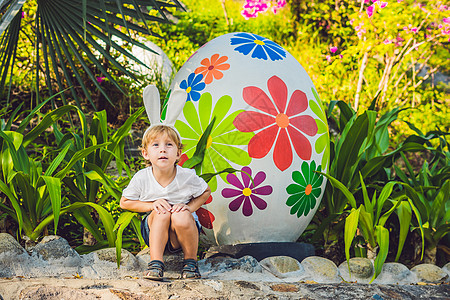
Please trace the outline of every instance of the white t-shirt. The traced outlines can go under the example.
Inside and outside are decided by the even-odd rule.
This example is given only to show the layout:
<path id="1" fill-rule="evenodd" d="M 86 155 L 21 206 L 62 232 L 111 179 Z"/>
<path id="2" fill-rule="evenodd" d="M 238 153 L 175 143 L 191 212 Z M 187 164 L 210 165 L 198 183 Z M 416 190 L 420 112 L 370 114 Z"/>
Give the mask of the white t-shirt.
<path id="1" fill-rule="evenodd" d="M 148 167 L 137 172 L 132 178 L 128 186 L 123 191 L 122 196 L 130 200 L 150 201 L 154 201 L 158 199 L 164 199 L 171 205 L 182 203 L 186 204 L 191 200 L 201 195 L 208 187 L 207 183 L 200 177 L 196 175 L 195 170 L 184 168 L 177 165 L 176 168 L 176 175 L 172 182 L 164 188 L 155 179 L 152 171 L 152 167 Z"/>

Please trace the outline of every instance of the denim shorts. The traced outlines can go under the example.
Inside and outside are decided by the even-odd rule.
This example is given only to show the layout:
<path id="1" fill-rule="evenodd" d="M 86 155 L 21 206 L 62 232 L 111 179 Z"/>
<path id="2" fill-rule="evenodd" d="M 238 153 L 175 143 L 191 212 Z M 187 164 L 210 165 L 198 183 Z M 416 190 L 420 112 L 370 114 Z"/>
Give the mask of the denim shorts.
<path id="1" fill-rule="evenodd" d="M 150 229 L 148 225 L 147 219 L 150 214 L 147 214 L 143 219 L 141 222 L 141 234 L 147 246 L 149 246 L 149 237 Z M 199 221 L 197 214 L 194 211 L 192 214 L 194 218 L 199 234 L 201 233 L 202 227 Z M 175 252 L 172 250 L 178 250 L 176 249 L 171 249 L 170 243 L 168 240 L 168 248 L 171 252 Z"/>

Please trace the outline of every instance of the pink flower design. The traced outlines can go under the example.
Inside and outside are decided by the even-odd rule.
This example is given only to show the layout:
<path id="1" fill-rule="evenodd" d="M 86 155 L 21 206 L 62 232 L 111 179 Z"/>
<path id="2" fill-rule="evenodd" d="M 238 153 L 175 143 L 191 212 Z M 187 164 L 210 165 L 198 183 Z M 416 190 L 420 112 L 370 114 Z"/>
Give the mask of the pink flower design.
<path id="1" fill-rule="evenodd" d="M 304 160 L 310 160 L 312 152 L 312 147 L 310 143 L 303 133 L 313 137 L 317 132 L 318 128 L 313 117 L 306 115 L 300 115 L 308 108 L 308 100 L 305 93 L 299 90 L 294 90 L 288 102 L 288 90 L 286 85 L 278 76 L 273 76 L 267 81 L 268 88 L 271 98 L 260 88 L 252 86 L 243 88 L 243 97 L 246 103 L 262 112 L 249 111 L 245 111 L 239 114 L 235 119 L 233 123 L 238 130 L 242 132 L 249 132 L 260 131 L 249 141 L 248 148 L 249 156 L 255 158 L 262 158 L 266 156 L 275 144 L 273 156 L 275 165 L 282 171 L 286 170 L 292 163 L 293 157 L 292 146 L 299 157 Z"/>
<path id="2" fill-rule="evenodd" d="M 248 175 L 252 175 L 252 170 L 248 167 L 243 167 L 241 173 L 242 183 L 235 174 L 228 174 L 227 179 L 230 184 L 238 189 L 230 188 L 224 188 L 222 191 L 222 196 L 226 198 L 236 198 L 228 204 L 231 211 L 237 211 L 242 206 L 242 211 L 245 217 L 253 214 L 252 202 L 259 210 L 264 210 L 267 206 L 267 202 L 258 196 L 263 195 L 269 195 L 273 192 L 273 188 L 269 185 L 258 187 L 266 178 L 266 174 L 262 171 L 258 172 L 255 176 L 252 183 Z"/>

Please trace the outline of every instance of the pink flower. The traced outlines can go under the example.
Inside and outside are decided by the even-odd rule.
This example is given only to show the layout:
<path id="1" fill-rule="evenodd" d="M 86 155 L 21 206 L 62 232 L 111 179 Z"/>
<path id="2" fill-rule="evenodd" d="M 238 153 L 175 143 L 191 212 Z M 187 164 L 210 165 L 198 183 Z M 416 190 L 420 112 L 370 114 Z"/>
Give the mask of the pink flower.
<path id="1" fill-rule="evenodd" d="M 334 46 L 330 48 L 330 50 L 333 54 L 334 53 L 336 52 L 338 48 Z"/>
<path id="2" fill-rule="evenodd" d="M 388 44 L 392 43 L 392 41 L 388 39 L 386 39 L 382 42 L 387 45 Z"/>
<path id="3" fill-rule="evenodd" d="M 103 77 L 96 77 L 97 82 L 100 83 L 104 81 L 106 77 L 102 76 Z"/>
<path id="4" fill-rule="evenodd" d="M 388 2 L 383 2 L 379 3 L 381 9 L 385 8 L 388 4 Z"/>
<path id="5" fill-rule="evenodd" d="M 411 30 L 412 32 L 417 33 L 418 32 L 418 28 L 417 27 L 413 27 Z"/>
<path id="6" fill-rule="evenodd" d="M 327 55 L 326 58 L 329 63 L 331 62 L 331 56 L 329 55 Z"/>
<path id="7" fill-rule="evenodd" d="M 25 16 L 25 12 L 22 11 L 21 18 L 23 19 Z"/>
<path id="8" fill-rule="evenodd" d="M 400 3 L 404 0 L 397 0 L 398 3 Z"/>
<path id="9" fill-rule="evenodd" d="M 371 6 L 367 7 L 366 11 L 369 18 L 371 18 L 374 12 L 374 5 L 369 5 Z"/>
<path id="10" fill-rule="evenodd" d="M 448 18 L 444 18 L 443 21 L 445 23 L 450 24 L 450 17 L 446 17 Z"/>
<path id="11" fill-rule="evenodd" d="M 341 60 L 343 57 L 343 55 L 341 54 L 339 56 Z"/>

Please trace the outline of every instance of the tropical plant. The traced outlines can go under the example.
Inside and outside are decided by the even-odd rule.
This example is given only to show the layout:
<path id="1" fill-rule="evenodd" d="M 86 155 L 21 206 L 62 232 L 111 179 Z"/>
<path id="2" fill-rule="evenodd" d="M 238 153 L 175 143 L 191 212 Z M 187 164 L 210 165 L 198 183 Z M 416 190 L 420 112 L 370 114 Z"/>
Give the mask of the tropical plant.
<path id="1" fill-rule="evenodd" d="M 0 150 L 1 155 L 0 166 L 2 171 L 0 181 L 0 191 L 5 195 L 0 204 L 0 208 L 17 222 L 19 227 L 19 235 L 23 232 L 30 240 L 35 241 L 49 224 L 53 222 L 56 234 L 60 214 L 71 212 L 85 206 L 90 206 L 98 212 L 104 224 L 108 236 L 111 241 L 115 239 L 112 229 L 112 219 L 107 211 L 102 207 L 94 203 L 74 203 L 68 206 L 62 195 L 62 181 L 76 163 L 85 158 L 98 148 L 105 147 L 109 143 L 102 143 L 88 147 L 72 153 L 71 157 L 64 165 L 63 162 L 69 150 L 69 146 L 64 147 L 48 166 L 44 167 L 40 160 L 31 158 L 26 151 L 27 146 L 48 128 L 70 111 L 78 111 L 75 106 L 63 106 L 46 114 L 38 125 L 28 132 L 24 132 L 31 118 L 50 98 L 34 109 L 21 123 L 16 131 L 11 131 L 12 123 L 21 107 L 20 105 L 13 113 L 8 122 L 3 125 L 0 131 L 0 137 L 2 141 Z"/>
<path id="2" fill-rule="evenodd" d="M 412 215 L 411 210 L 415 212 L 417 218 L 421 224 L 421 217 L 411 199 L 404 195 L 400 195 L 395 198 L 392 197 L 393 189 L 397 182 L 393 181 L 388 182 L 382 189 L 377 186 L 373 193 L 372 200 L 370 199 L 368 191 L 364 183 L 362 175 L 360 174 L 361 189 L 364 202 L 356 209 L 356 200 L 353 194 L 341 183 L 329 175 L 324 174 L 332 183 L 336 188 L 340 189 L 347 198 L 352 207 L 351 211 L 345 220 L 344 237 L 346 259 L 349 261 L 350 257 L 350 249 L 356 236 L 357 229 L 359 229 L 363 239 L 367 252 L 363 253 L 357 244 L 354 251 L 359 255 L 374 260 L 374 267 L 375 271 L 371 282 L 381 273 L 382 267 L 387 257 L 389 249 L 389 229 L 386 223 L 391 214 L 396 211 L 399 221 L 400 226 L 399 235 L 399 240 L 396 259 L 398 261 L 409 230 Z M 377 198 L 377 189 L 381 189 L 380 193 Z"/>
<path id="3" fill-rule="evenodd" d="M 389 137 L 388 126 L 395 120 L 402 109 L 396 108 L 385 113 L 376 121 L 377 113 L 370 109 L 359 115 L 352 109 L 350 105 L 342 101 L 331 101 L 328 111 L 328 116 L 338 132 L 334 142 L 331 142 L 331 163 L 328 171 L 329 177 L 322 201 L 323 207 L 320 214 L 316 214 L 315 221 L 319 225 L 312 239 L 317 240 L 323 235 L 326 249 L 338 240 L 345 218 L 344 212 L 349 205 L 356 209 L 362 202 L 362 197 L 359 203 L 355 202 L 344 193 L 342 188 L 335 188 L 341 185 L 352 195 L 360 190 L 361 182 L 359 174 L 370 183 L 387 181 L 388 176 L 385 170 L 391 166 L 395 158 L 399 156 L 402 151 L 419 151 L 425 149 L 423 145 L 410 141 L 406 141 L 393 151 L 388 152 L 389 144 Z M 336 104 L 340 109 L 340 114 L 338 118 L 332 117 L 332 111 Z"/>
<path id="4" fill-rule="evenodd" d="M 0 34 L 1 38 L 0 49 L 1 66 L 0 70 L 0 96 L 5 93 L 6 84 L 9 80 L 9 92 L 12 85 L 11 79 L 17 64 L 17 49 L 23 35 L 22 28 L 28 24 L 23 20 L 34 19 L 33 23 L 35 36 L 26 37 L 33 41 L 36 48 L 33 54 L 36 77 L 36 94 L 39 101 L 40 85 L 46 86 L 50 95 L 53 95 L 55 90 L 63 90 L 66 86 L 70 87 L 71 96 L 80 108 L 80 92 L 94 105 L 86 81 L 90 82 L 111 104 L 115 103 L 100 84 L 98 78 L 107 78 L 118 90 L 123 92 L 119 85 L 107 69 L 112 66 L 127 76 L 136 79 L 133 73 L 124 67 L 114 54 L 112 50 L 140 64 L 144 64 L 131 54 L 122 44 L 127 43 L 140 47 L 148 51 L 153 51 L 133 37 L 131 32 L 159 36 L 148 26 L 148 22 L 161 23 L 167 22 L 166 9 L 172 7 L 183 8 L 177 0 L 168 1 L 138 0 L 127 1 L 121 0 L 112 1 L 106 0 L 78 0 L 74 1 L 48 0 L 27 1 L 23 0 L 5 0 L 0 2 Z M 39 81 L 41 70 L 45 78 L 45 83 Z M 64 104 L 68 103 L 65 94 L 60 94 Z M 95 71 L 89 66 L 89 61 L 95 66 Z"/>
<path id="5" fill-rule="evenodd" d="M 450 153 L 448 150 L 448 143 L 445 138 L 446 134 L 438 130 L 424 134 L 413 125 L 409 124 L 418 134 L 411 136 L 407 140 L 413 140 L 419 143 L 421 142 L 427 145 L 428 151 L 434 154 L 430 164 L 426 160 L 420 169 L 416 172 L 404 153 L 400 153 L 405 166 L 405 170 L 396 165 L 394 167 L 396 178 L 402 182 L 404 187 L 399 193 L 409 193 L 416 202 L 421 221 L 414 224 L 413 229 L 415 230 L 420 229 L 425 238 L 424 248 L 425 262 L 436 263 L 436 254 L 437 246 L 442 238 L 450 232 Z M 440 140 L 437 146 L 433 147 L 430 141 L 434 139 Z"/>

